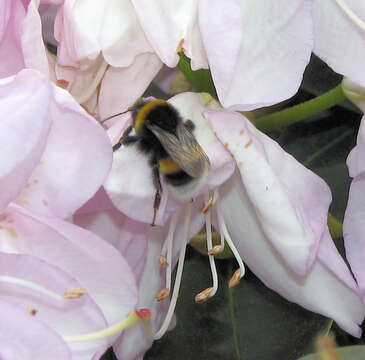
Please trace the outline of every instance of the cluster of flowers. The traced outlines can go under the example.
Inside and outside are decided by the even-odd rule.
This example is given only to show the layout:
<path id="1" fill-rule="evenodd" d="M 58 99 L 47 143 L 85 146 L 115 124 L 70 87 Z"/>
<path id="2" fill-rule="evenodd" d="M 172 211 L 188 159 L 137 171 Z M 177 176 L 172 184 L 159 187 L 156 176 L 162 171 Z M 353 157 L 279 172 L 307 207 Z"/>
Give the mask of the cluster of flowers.
<path id="1" fill-rule="evenodd" d="M 312 51 L 359 86 L 350 85 L 353 92 L 364 93 L 365 79 L 362 61 L 365 57 L 365 6 L 362 0 L 351 1 L 351 8 L 344 0 L 223 0 L 162 0 L 158 2 L 139 0 L 2 0 L 0 4 L 0 104 L 1 121 L 0 198 L 0 297 L 0 357 L 6 359 L 98 359 L 110 345 L 120 359 L 140 359 L 155 339 L 160 338 L 170 325 L 178 292 L 186 243 L 206 224 L 213 286 L 198 294 L 197 300 L 202 301 L 214 295 L 218 286 L 213 257 L 227 242 L 240 265 L 231 280 L 234 286 L 244 274 L 244 261 L 266 285 L 291 301 L 334 319 L 343 329 L 355 336 L 361 336 L 360 326 L 365 312 L 365 268 L 363 261 L 365 251 L 363 211 L 365 127 L 361 126 L 357 144 L 348 161 L 352 183 L 344 225 L 347 256 L 357 283 L 334 246 L 326 223 L 332 194 L 325 182 L 298 162 L 235 110 L 251 110 L 287 99 L 296 92 Z M 193 203 L 177 201 L 164 189 L 154 228 L 150 226 L 155 194 L 147 158 L 139 155 L 133 147 L 123 147 L 113 154 L 112 148 L 132 119 L 128 112 L 106 130 L 96 121 L 128 109 L 143 92 L 163 66 L 176 67 L 178 60 L 177 51 L 183 51 L 191 60 L 192 70 L 210 67 L 220 104 L 203 94 L 182 93 L 169 100 L 185 118 L 194 121 L 196 138 L 210 159 L 212 171 L 205 187 Z M 112 327 L 135 314 L 134 323 L 144 316 L 134 309 L 150 308 L 152 316 L 148 324 L 141 321 L 121 334 Z M 45 31 L 44 37 L 57 44 L 57 59 L 50 54 L 43 43 L 41 9 L 45 19 L 51 14 L 52 33 Z M 211 222 L 222 236 L 220 248 L 212 248 L 209 238 Z M 170 291 L 171 270 L 180 259 L 171 303 L 167 297 Z"/>

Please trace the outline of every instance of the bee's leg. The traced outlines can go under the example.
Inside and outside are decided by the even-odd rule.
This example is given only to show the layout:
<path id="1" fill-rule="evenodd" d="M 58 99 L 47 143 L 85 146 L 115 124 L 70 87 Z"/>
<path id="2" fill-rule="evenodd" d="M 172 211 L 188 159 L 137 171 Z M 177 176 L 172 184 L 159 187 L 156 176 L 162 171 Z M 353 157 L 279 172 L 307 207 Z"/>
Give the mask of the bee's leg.
<path id="1" fill-rule="evenodd" d="M 124 132 L 121 138 L 118 143 L 113 146 L 113 151 L 114 151 L 118 150 L 121 146 L 122 144 L 124 145 L 128 145 L 134 143 L 138 140 L 138 137 L 129 135 L 133 127 L 131 124 Z"/>
<path id="2" fill-rule="evenodd" d="M 192 132 L 195 128 L 195 124 L 191 121 L 193 120 L 186 120 L 184 124 L 184 125 L 188 131 Z"/>
<path id="3" fill-rule="evenodd" d="M 151 161 L 152 168 L 153 182 L 154 186 L 156 190 L 153 209 L 154 207 L 154 212 L 153 219 L 151 225 L 155 226 L 156 215 L 160 205 L 162 190 L 161 180 L 160 179 L 159 164 L 158 160 L 154 157 Z"/>

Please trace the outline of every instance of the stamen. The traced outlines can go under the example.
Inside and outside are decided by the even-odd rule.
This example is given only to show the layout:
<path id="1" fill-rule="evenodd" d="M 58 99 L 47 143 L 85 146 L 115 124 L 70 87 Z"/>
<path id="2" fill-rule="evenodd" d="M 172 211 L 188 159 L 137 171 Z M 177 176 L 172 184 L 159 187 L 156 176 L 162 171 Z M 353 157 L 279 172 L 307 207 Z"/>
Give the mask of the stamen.
<path id="1" fill-rule="evenodd" d="M 167 247 L 167 257 L 166 278 L 166 283 L 165 288 L 170 289 L 171 287 L 171 283 L 172 265 L 171 267 L 172 261 L 172 249 L 174 234 L 176 228 L 179 215 L 178 211 L 172 215 L 172 216 L 171 220 L 167 237 L 165 242 Z"/>
<path id="2" fill-rule="evenodd" d="M 214 289 L 213 287 L 209 287 L 201 292 L 195 296 L 195 302 L 200 303 L 204 302 L 213 296 L 212 291 L 214 291 Z"/>
<path id="3" fill-rule="evenodd" d="M 0 282 L 3 282 L 22 286 L 28 288 L 58 301 L 64 301 L 64 297 L 40 285 L 30 281 L 14 277 L 2 275 L 1 277 L 0 275 Z"/>
<path id="4" fill-rule="evenodd" d="M 160 301 L 168 297 L 169 293 L 170 293 L 170 289 L 169 288 L 165 288 L 163 289 L 157 294 L 155 298 L 156 298 L 157 301 Z"/>
<path id="5" fill-rule="evenodd" d="M 169 307 L 167 314 L 161 327 L 154 335 L 154 339 L 157 340 L 161 338 L 164 335 L 168 328 L 172 318 L 176 304 L 179 292 L 181 281 L 185 256 L 186 246 L 189 234 L 191 215 L 191 208 L 192 204 L 188 203 L 186 206 L 185 221 L 183 234 L 180 251 L 178 264 L 175 281 L 174 288 Z"/>
<path id="6" fill-rule="evenodd" d="M 160 255 L 159 261 L 161 266 L 163 267 L 167 267 L 168 266 L 168 262 L 165 256 L 164 255 Z"/>
<path id="7" fill-rule="evenodd" d="M 195 297 L 195 302 L 202 302 L 206 300 L 210 297 L 214 296 L 218 288 L 218 278 L 215 263 L 214 256 L 210 253 L 212 250 L 212 242 L 211 219 L 211 214 L 209 210 L 205 215 L 206 228 L 206 232 L 208 255 L 211 271 L 213 282 L 213 287 L 206 289 L 200 293 Z M 213 203 L 213 196 L 209 200 L 211 199 L 211 203 Z M 207 195 L 206 193 L 205 198 L 207 202 Z"/>
<path id="8" fill-rule="evenodd" d="M 216 210 L 217 218 L 219 226 L 221 232 L 224 236 L 225 240 L 230 248 L 237 261 L 239 265 L 240 269 L 239 273 L 238 274 L 237 270 L 230 281 L 230 283 L 237 285 L 240 279 L 244 276 L 245 272 L 245 268 L 242 260 L 231 238 L 226 225 L 224 221 L 224 218 L 222 212 L 219 195 L 217 188 L 216 192 L 217 200 Z"/>
<path id="9" fill-rule="evenodd" d="M 35 316 L 37 314 L 38 310 L 35 308 L 32 307 L 28 308 L 28 311 L 30 315 Z"/>
<path id="10" fill-rule="evenodd" d="M 102 330 L 88 334 L 72 336 L 63 336 L 63 338 L 67 343 L 84 342 L 92 341 L 108 337 L 122 331 L 127 328 L 132 326 L 141 321 L 148 321 L 150 318 L 150 313 L 148 309 L 143 309 L 139 311 L 134 311 L 129 314 L 126 318 L 114 325 Z"/>
<path id="11" fill-rule="evenodd" d="M 213 197 L 210 197 L 208 201 L 205 204 L 201 211 L 203 214 L 207 214 L 210 210 L 213 205 Z"/>
<path id="12" fill-rule="evenodd" d="M 212 249 L 208 251 L 208 254 L 213 256 L 218 254 L 222 252 L 224 249 L 225 248 L 221 246 L 223 245 L 215 245 Z"/>
<path id="13" fill-rule="evenodd" d="M 103 59 L 98 70 L 93 79 L 93 80 L 89 86 L 86 90 L 80 97 L 76 98 L 77 102 L 80 104 L 84 103 L 91 98 L 91 97 L 102 80 L 106 71 L 108 67 L 109 66 L 107 62 Z"/>
<path id="14" fill-rule="evenodd" d="M 355 13 L 353 11 L 344 0 L 335 0 L 339 7 L 343 10 L 353 23 L 355 23 L 361 30 L 365 31 L 365 22 Z"/>
<path id="15" fill-rule="evenodd" d="M 64 294 L 64 298 L 71 299 L 78 298 L 85 294 L 86 290 L 84 287 L 77 287 L 79 288 L 74 288 L 69 290 Z"/>
<path id="16" fill-rule="evenodd" d="M 239 284 L 241 277 L 242 279 L 241 273 L 241 269 L 237 269 L 234 273 L 229 282 L 229 286 L 230 288 L 234 287 Z"/>
<path id="17" fill-rule="evenodd" d="M 68 81 L 64 79 L 58 79 L 56 82 L 56 84 L 57 86 L 62 88 L 65 89 L 68 87 L 69 81 Z"/>

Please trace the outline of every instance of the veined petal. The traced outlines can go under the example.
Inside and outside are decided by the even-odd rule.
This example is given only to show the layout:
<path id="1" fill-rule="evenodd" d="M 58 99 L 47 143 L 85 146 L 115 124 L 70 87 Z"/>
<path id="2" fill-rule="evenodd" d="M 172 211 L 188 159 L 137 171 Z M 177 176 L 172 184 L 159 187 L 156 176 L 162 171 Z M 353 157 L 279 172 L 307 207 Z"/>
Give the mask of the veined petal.
<path id="1" fill-rule="evenodd" d="M 52 359 L 57 360 L 71 360 L 71 353 L 66 344 L 56 332 L 35 317 L 30 316 L 30 314 L 19 306 L 0 300 L 0 315 L 2 320 L 0 323 L 0 358 L 6 360 L 33 360 L 31 359 L 46 360 Z"/>
<path id="2" fill-rule="evenodd" d="M 362 21 L 363 27 L 360 27 L 344 10 L 337 1 L 327 0 L 313 0 L 313 7 L 314 31 L 314 53 L 318 56 L 337 72 L 349 77 L 353 81 L 365 87 L 365 81 L 364 64 L 362 60 L 365 56 L 365 48 L 364 44 L 365 34 L 365 3 L 360 0 L 345 0 L 344 2 L 350 10 Z"/>
<path id="3" fill-rule="evenodd" d="M 315 258 L 318 244 L 327 225 L 327 217 L 331 196 L 328 186 L 320 178 L 300 164 L 290 155 L 281 149 L 278 144 L 252 126 L 247 119 L 238 113 L 220 112 L 206 112 L 206 116 L 212 124 L 217 136 L 234 156 L 242 179 L 243 185 L 254 208 L 264 232 L 275 248 L 282 256 L 284 261 L 298 274 L 303 275 L 309 270 Z"/>
<path id="4" fill-rule="evenodd" d="M 318 257 L 314 262 L 313 266 L 305 277 L 299 277 L 288 268 L 281 257 L 274 250 L 261 228 L 261 224 L 258 220 L 253 206 L 242 184 L 240 177 L 238 173 L 220 187 L 221 202 L 226 224 L 244 261 L 257 276 L 268 286 L 289 300 L 298 304 L 311 311 L 319 313 L 335 320 L 344 330 L 357 337 L 361 336 L 361 330 L 359 326 L 363 320 L 365 310 L 358 293 L 356 285 L 342 259 L 332 244 L 328 246 L 330 239 L 326 230 L 319 246 Z M 336 261 L 339 266 L 335 264 L 330 269 L 322 260 L 327 256 Z"/>
<path id="5" fill-rule="evenodd" d="M 365 177 L 363 173 L 354 179 L 351 184 L 349 193 L 349 197 L 344 219 L 343 226 L 344 239 L 346 251 L 346 255 L 361 291 L 363 301 L 365 302 L 365 268 L 364 264 L 365 244 L 364 238 L 365 222 L 365 201 L 364 197 L 365 183 Z"/>
<path id="6" fill-rule="evenodd" d="M 65 293 L 83 286 L 66 272 L 36 257 L 25 255 L 0 253 L 0 276 L 1 290 L 0 299 L 19 306 L 24 310 L 30 312 L 34 311 L 33 316 L 48 326 L 51 332 L 55 331 L 62 336 L 68 336 L 84 334 L 104 329 L 108 325 L 100 308 L 87 292 L 78 298 L 72 299 L 64 298 Z M 109 339 L 102 339 L 97 341 L 78 344 L 68 344 L 74 359 L 92 358 L 96 353 L 105 351 L 112 343 Z"/>
<path id="7" fill-rule="evenodd" d="M 347 159 L 347 164 L 349 171 L 349 175 L 354 178 L 358 176 L 363 175 L 365 171 L 365 159 L 364 155 L 365 151 L 365 118 L 363 115 L 358 133 L 356 146 L 352 149 Z"/>
<path id="8" fill-rule="evenodd" d="M 175 67 L 179 60 L 177 53 L 180 47 L 185 50 L 187 55 L 191 58 L 193 71 L 203 67 L 207 68 L 207 62 L 204 47 L 201 38 L 198 25 L 197 16 L 198 2 L 195 0 L 186 0 L 182 2 L 177 0 L 164 0 L 157 3 L 144 0 L 132 0 L 133 4 L 142 27 L 149 41 L 152 45 L 156 53 L 165 64 L 170 67 Z"/>
<path id="9" fill-rule="evenodd" d="M 51 88 L 46 78 L 36 71 L 32 70 L 23 70 L 15 76 L 0 80 L 0 109 L 2 116 L 0 123 L 1 145 L 0 178 L 0 186 L 2 190 L 0 198 L 0 211 L 3 211 L 9 202 L 16 198 L 26 184 L 34 168 L 39 161 L 45 148 L 48 134 L 50 128 L 51 122 L 48 115 L 50 100 Z"/>
<path id="10" fill-rule="evenodd" d="M 92 233 L 67 222 L 51 217 L 44 217 L 38 216 L 16 205 L 10 205 L 2 219 L 2 233 L 0 246 L 2 251 L 12 253 L 21 253 L 31 255 L 43 259 L 49 263 L 58 267 L 72 275 L 85 289 L 101 309 L 109 325 L 116 323 L 127 316 L 135 307 L 137 292 L 134 277 L 128 265 L 122 256 L 110 245 Z"/>
<path id="11" fill-rule="evenodd" d="M 52 214 L 64 218 L 68 217 L 94 195 L 108 174 L 111 165 L 112 155 L 112 147 L 107 135 L 102 127 L 78 105 L 68 92 L 53 85 L 53 96 L 49 115 L 53 122 L 46 149 L 38 166 L 34 171 L 29 181 L 30 186 L 24 189 L 17 202 L 22 205 L 44 214 Z"/>
<path id="12" fill-rule="evenodd" d="M 223 2 L 217 1 L 202 1 L 199 11 L 200 25 L 212 75 L 220 101 L 224 107 L 229 107 L 236 110 L 251 110 L 256 108 L 273 104 L 286 99 L 295 94 L 300 84 L 304 70 L 309 61 L 313 42 L 311 8 L 311 0 L 296 0 L 289 3 L 285 0 L 273 0 L 262 2 L 254 0 L 240 0 Z M 238 18 L 239 13 L 241 17 L 241 25 Z M 224 42 L 218 39 L 224 37 Z"/>

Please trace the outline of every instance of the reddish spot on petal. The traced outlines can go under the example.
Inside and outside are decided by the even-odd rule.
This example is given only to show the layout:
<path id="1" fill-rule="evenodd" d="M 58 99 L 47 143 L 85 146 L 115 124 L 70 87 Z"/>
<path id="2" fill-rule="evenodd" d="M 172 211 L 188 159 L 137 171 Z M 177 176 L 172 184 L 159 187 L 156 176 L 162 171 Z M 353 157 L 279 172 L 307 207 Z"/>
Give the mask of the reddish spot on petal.
<path id="1" fill-rule="evenodd" d="M 240 130 L 239 134 L 242 135 L 244 132 L 244 130 Z"/>
<path id="2" fill-rule="evenodd" d="M 16 238 L 18 237 L 18 235 L 15 229 L 11 227 L 7 226 L 4 227 L 4 228 L 8 233 L 11 237 Z"/>
<path id="3" fill-rule="evenodd" d="M 251 139 L 243 146 L 246 148 L 248 148 L 252 143 L 252 139 Z"/>
<path id="4" fill-rule="evenodd" d="M 39 182 L 36 178 L 33 182 L 34 184 L 38 184 Z"/>
<path id="5" fill-rule="evenodd" d="M 48 204 L 48 202 L 44 199 L 43 198 L 42 202 L 46 207 Z"/>
<path id="6" fill-rule="evenodd" d="M 63 79 L 60 79 L 56 81 L 56 85 L 64 89 L 67 88 L 67 87 L 69 83 L 67 80 Z"/>

